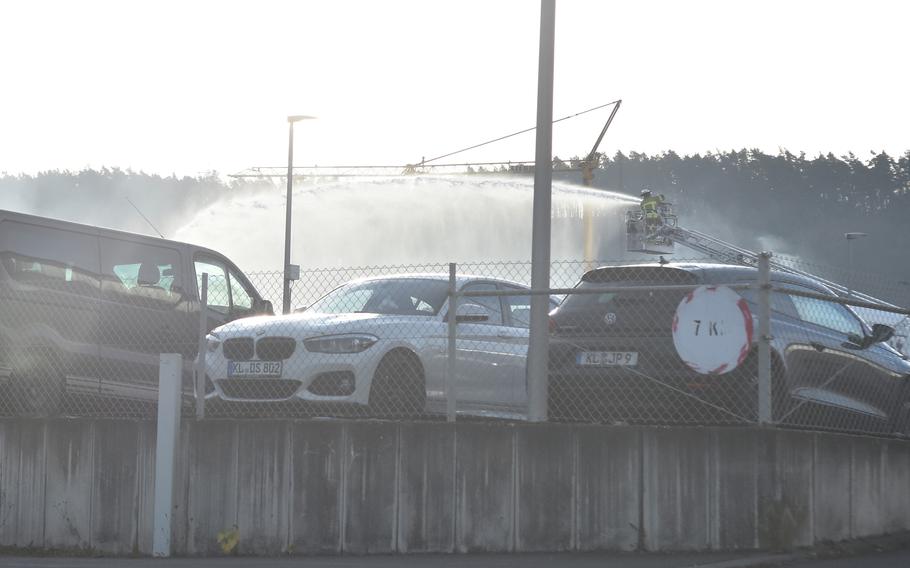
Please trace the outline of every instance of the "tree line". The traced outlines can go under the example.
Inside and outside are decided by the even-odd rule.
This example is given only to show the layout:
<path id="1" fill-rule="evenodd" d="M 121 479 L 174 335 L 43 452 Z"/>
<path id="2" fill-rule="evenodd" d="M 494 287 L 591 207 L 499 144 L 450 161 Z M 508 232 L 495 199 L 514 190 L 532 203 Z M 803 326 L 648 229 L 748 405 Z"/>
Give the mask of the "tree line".
<path id="1" fill-rule="evenodd" d="M 830 153 L 811 157 L 782 150 L 775 154 L 748 149 L 681 156 L 672 150 L 653 155 L 636 152 L 596 155 L 594 187 L 636 195 L 645 187 L 663 195 L 675 205 L 681 224 L 747 248 L 795 256 L 809 264 L 834 266 L 857 273 L 876 274 L 897 286 L 904 282 L 910 299 L 910 266 L 907 249 L 910 245 L 910 151 L 896 158 L 879 151 L 863 159 L 855 155 L 837 156 Z M 112 168 L 77 171 L 50 171 L 32 175 L 0 173 L 0 207 L 128 230 L 153 232 L 130 201 L 162 232 L 169 235 L 191 220 L 199 210 L 233 193 L 278 187 L 269 179 L 225 180 L 214 173 L 192 177 L 165 176 Z M 580 182 L 581 158 L 565 160 L 554 157 L 554 178 Z M 853 265 L 848 267 L 848 252 L 843 233 L 856 231 L 868 233 L 869 237 L 853 242 Z M 527 166 L 516 172 L 504 167 L 475 173 L 533 173 Z"/>

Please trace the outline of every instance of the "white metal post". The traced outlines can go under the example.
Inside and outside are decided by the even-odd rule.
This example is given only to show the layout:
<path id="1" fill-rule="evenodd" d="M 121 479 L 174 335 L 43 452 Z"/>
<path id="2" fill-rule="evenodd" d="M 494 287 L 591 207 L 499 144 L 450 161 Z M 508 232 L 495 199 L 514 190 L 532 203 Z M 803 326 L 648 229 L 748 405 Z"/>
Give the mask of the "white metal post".
<path id="1" fill-rule="evenodd" d="M 532 290 L 549 290 L 550 262 L 552 167 L 552 124 L 555 21 L 555 0 L 541 0 L 536 142 L 532 227 Z M 547 400 L 549 325 L 548 319 L 549 299 L 547 295 L 532 295 L 528 358 L 528 419 L 532 421 L 545 421 L 547 417 Z"/>
<path id="2" fill-rule="evenodd" d="M 770 252 L 763 252 L 759 255 L 758 270 L 758 312 L 758 422 L 764 425 L 772 423 L 772 372 L 770 342 L 772 338 L 770 328 L 770 295 L 771 291 L 770 274 L 770 260 L 772 256 Z"/>
<path id="3" fill-rule="evenodd" d="M 201 279 L 200 302 L 200 315 L 198 345 L 198 352 L 196 364 L 195 383 L 195 402 L 196 418 L 200 420 L 204 419 L 205 411 L 205 368 L 206 338 L 208 325 L 207 318 L 208 282 L 209 273 L 203 273 Z"/>
<path id="4" fill-rule="evenodd" d="M 445 386 L 447 422 L 454 422 L 456 418 L 456 393 L 455 389 L 456 371 L 456 364 L 457 310 L 456 263 L 449 263 L 449 301 L 448 320 L 446 381 Z"/>
<path id="5" fill-rule="evenodd" d="M 171 555 L 171 526 L 173 506 L 173 482 L 175 473 L 177 440 L 179 435 L 181 406 L 182 358 L 181 354 L 160 354 L 157 433 L 155 475 L 153 557 L 167 557 Z"/>

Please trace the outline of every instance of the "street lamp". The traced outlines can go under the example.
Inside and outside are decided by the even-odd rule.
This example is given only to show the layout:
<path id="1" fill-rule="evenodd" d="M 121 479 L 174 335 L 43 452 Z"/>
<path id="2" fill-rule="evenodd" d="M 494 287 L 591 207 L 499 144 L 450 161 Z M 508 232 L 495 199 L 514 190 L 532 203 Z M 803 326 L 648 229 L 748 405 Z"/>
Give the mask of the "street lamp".
<path id="1" fill-rule="evenodd" d="M 282 313 L 286 314 L 290 313 L 290 283 L 292 279 L 290 260 L 291 223 L 292 201 L 293 175 L 293 147 L 294 125 L 297 122 L 309 119 L 314 119 L 315 117 L 303 115 L 294 115 L 286 117 L 289 124 L 288 156 L 287 191 L 286 204 L 286 220 L 285 233 L 284 256 L 283 299 Z M 299 273 L 295 276 L 299 277 Z"/>
<path id="2" fill-rule="evenodd" d="M 847 295 L 848 297 L 852 296 L 853 290 L 853 262 L 852 241 L 858 239 L 868 236 L 868 234 L 863 232 L 848 232 L 843 234 L 847 241 L 848 257 L 848 286 Z"/>

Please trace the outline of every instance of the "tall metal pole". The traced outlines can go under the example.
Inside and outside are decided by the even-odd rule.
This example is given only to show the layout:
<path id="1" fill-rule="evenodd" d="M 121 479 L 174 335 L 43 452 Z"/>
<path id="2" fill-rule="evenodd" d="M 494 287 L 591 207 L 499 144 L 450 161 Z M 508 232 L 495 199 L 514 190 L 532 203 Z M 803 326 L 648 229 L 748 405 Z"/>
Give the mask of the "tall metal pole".
<path id="1" fill-rule="evenodd" d="M 291 313 L 291 281 L 289 272 L 291 265 L 291 195 L 294 190 L 294 121 L 288 116 L 288 194 L 287 201 L 284 205 L 284 289 L 281 295 L 281 313 L 286 314 Z"/>
<path id="2" fill-rule="evenodd" d="M 770 252 L 761 252 L 759 256 L 758 269 L 758 346 L 758 423 L 764 425 L 772 424 L 773 418 L 773 383 L 770 344 L 771 339 L 770 320 L 770 296 L 771 292 L 770 271 L 770 260 L 772 256 Z"/>
<path id="3" fill-rule="evenodd" d="M 290 259 L 291 226 L 292 204 L 293 176 L 293 147 L 294 125 L 298 121 L 310 119 L 314 119 L 316 117 L 303 115 L 293 115 L 287 117 L 289 125 L 288 158 L 285 235 L 284 254 L 284 275 L 282 305 L 282 313 L 286 314 L 290 313 L 290 305 L 291 301 L 290 294 L 291 270 Z"/>
<path id="4" fill-rule="evenodd" d="M 541 0 L 536 143 L 532 228 L 532 289 L 545 291 L 549 287 L 551 225 L 552 155 L 553 81 L 555 30 L 555 0 Z M 545 421 L 547 417 L 549 299 L 547 295 L 532 295 L 531 300 L 530 332 L 528 360 L 528 389 L 529 399 L 528 418 L 532 421 Z"/>
<path id="5" fill-rule="evenodd" d="M 282 305 L 282 313 L 286 314 L 290 313 L 290 252 L 291 228 L 292 198 L 293 180 L 293 148 L 294 122 L 289 116 L 288 161 L 286 208 L 285 240 L 284 245 L 284 271 Z"/>

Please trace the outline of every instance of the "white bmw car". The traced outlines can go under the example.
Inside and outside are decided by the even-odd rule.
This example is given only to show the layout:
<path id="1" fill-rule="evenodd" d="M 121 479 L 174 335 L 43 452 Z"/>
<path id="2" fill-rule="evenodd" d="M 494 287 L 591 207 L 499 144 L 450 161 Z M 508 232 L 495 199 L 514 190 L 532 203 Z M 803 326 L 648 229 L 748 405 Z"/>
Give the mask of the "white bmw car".
<path id="1" fill-rule="evenodd" d="M 214 390 L 210 396 L 233 401 L 273 401 L 299 399 L 316 403 L 342 403 L 368 409 L 371 415 L 402 416 L 445 411 L 445 379 L 447 352 L 448 275 L 431 274 L 369 278 L 350 282 L 329 293 L 299 314 L 244 318 L 214 329 L 207 338 L 206 371 Z M 462 276 L 456 282 L 460 291 L 515 290 L 516 296 L 471 297 L 460 300 L 456 313 L 457 335 L 455 394 L 458 412 L 501 417 L 523 416 L 527 405 L 526 371 L 530 295 L 521 295 L 528 287 L 504 280 Z"/>

